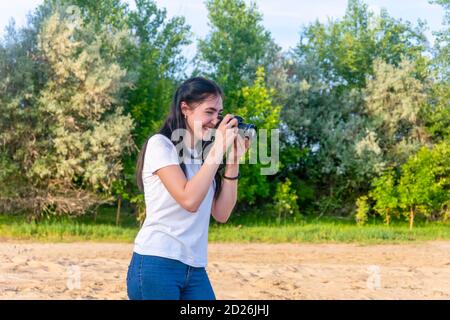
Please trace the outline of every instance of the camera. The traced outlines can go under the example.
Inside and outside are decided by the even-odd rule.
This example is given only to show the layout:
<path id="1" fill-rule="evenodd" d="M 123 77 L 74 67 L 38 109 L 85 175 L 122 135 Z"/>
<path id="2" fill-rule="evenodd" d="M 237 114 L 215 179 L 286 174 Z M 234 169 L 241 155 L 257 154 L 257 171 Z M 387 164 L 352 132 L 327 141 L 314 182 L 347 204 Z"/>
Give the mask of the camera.
<path id="1" fill-rule="evenodd" d="M 238 122 L 238 126 L 239 132 L 245 137 L 249 137 L 247 138 L 252 139 L 256 134 L 257 129 L 256 125 L 252 124 L 249 124 L 245 123 L 243 118 L 239 116 L 234 116 L 234 118 L 236 118 Z"/>
<path id="2" fill-rule="evenodd" d="M 256 134 L 257 129 L 256 125 L 252 124 L 249 124 L 244 122 L 244 118 L 235 115 L 234 118 L 236 118 L 238 123 L 237 125 L 239 134 L 244 137 L 248 137 L 250 140 L 254 138 Z M 218 127 L 223 119 L 223 117 L 219 116 L 219 122 L 216 126 L 216 128 Z"/>

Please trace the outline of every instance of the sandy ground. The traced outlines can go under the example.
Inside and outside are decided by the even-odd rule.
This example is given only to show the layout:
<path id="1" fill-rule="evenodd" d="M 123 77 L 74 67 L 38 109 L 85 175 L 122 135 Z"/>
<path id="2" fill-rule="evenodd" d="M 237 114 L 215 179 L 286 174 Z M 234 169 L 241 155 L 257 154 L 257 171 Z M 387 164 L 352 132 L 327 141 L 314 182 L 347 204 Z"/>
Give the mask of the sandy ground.
<path id="1" fill-rule="evenodd" d="M 418 244 L 396 245 L 375 245 L 365 246 L 346 244 L 210 244 L 208 273 L 218 299 L 450 299 L 450 242 L 429 242 Z M 132 244 L 94 243 L 65 243 L 52 244 L 21 242 L 0 242 L 0 299 L 126 299 L 126 273 L 132 251 Z"/>

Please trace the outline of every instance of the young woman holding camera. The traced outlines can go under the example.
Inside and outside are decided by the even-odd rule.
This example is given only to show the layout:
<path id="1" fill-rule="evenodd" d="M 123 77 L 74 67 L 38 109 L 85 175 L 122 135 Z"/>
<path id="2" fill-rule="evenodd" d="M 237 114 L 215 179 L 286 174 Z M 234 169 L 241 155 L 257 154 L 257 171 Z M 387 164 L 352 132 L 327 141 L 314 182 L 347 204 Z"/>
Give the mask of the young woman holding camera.
<path id="1" fill-rule="evenodd" d="M 194 77 L 184 82 L 175 92 L 169 114 L 159 132 L 148 139 L 138 156 L 136 175 L 138 186 L 144 192 L 146 208 L 146 218 L 135 240 L 133 253 L 127 274 L 127 290 L 129 299 L 158 299 L 205 300 L 216 298 L 205 269 L 207 262 L 208 229 L 211 214 L 217 222 L 226 223 L 236 203 L 239 172 L 239 160 L 249 148 L 249 140 L 238 133 L 237 120 L 230 113 L 221 119 L 223 96 L 223 90 L 213 81 L 200 77 Z M 218 166 L 225 167 L 223 174 Z M 226 164 L 222 163 L 227 154 Z M 181 148 L 183 156 L 179 157 Z"/>

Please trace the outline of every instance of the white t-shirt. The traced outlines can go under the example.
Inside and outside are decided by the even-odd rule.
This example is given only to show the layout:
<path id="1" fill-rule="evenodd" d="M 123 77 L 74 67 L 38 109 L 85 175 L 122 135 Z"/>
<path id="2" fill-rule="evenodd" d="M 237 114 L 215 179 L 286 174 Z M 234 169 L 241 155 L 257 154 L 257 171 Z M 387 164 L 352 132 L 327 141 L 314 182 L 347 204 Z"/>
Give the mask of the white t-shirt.
<path id="1" fill-rule="evenodd" d="M 171 165 L 179 165 L 181 160 L 178 156 L 177 149 L 169 138 L 161 134 L 155 134 L 149 139 L 145 153 L 142 176 L 143 180 L 146 211 L 146 218 L 140 230 L 135 239 L 134 248 L 135 252 L 142 255 L 154 255 L 178 260 L 193 267 L 205 267 L 207 263 L 208 230 L 214 193 L 214 180 L 196 213 L 192 213 L 186 210 L 173 198 L 157 175 L 152 173 L 161 168 Z M 200 169 L 202 163 L 186 163 L 187 179 L 190 180 Z M 194 150 L 189 149 L 196 157 L 200 154 Z"/>

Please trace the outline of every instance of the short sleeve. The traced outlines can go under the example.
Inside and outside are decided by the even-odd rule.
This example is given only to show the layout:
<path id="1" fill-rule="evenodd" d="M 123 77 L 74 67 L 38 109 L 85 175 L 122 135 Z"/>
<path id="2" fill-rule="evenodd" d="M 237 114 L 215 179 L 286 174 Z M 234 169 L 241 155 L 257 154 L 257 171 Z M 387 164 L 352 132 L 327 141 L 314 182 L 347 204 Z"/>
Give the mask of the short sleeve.
<path id="1" fill-rule="evenodd" d="M 150 138 L 147 144 L 145 157 L 144 162 L 143 173 L 149 176 L 153 175 L 154 172 L 161 168 L 171 165 L 179 165 L 179 161 L 177 153 L 176 148 L 170 140 L 164 136 L 160 134 L 156 134 Z"/>

